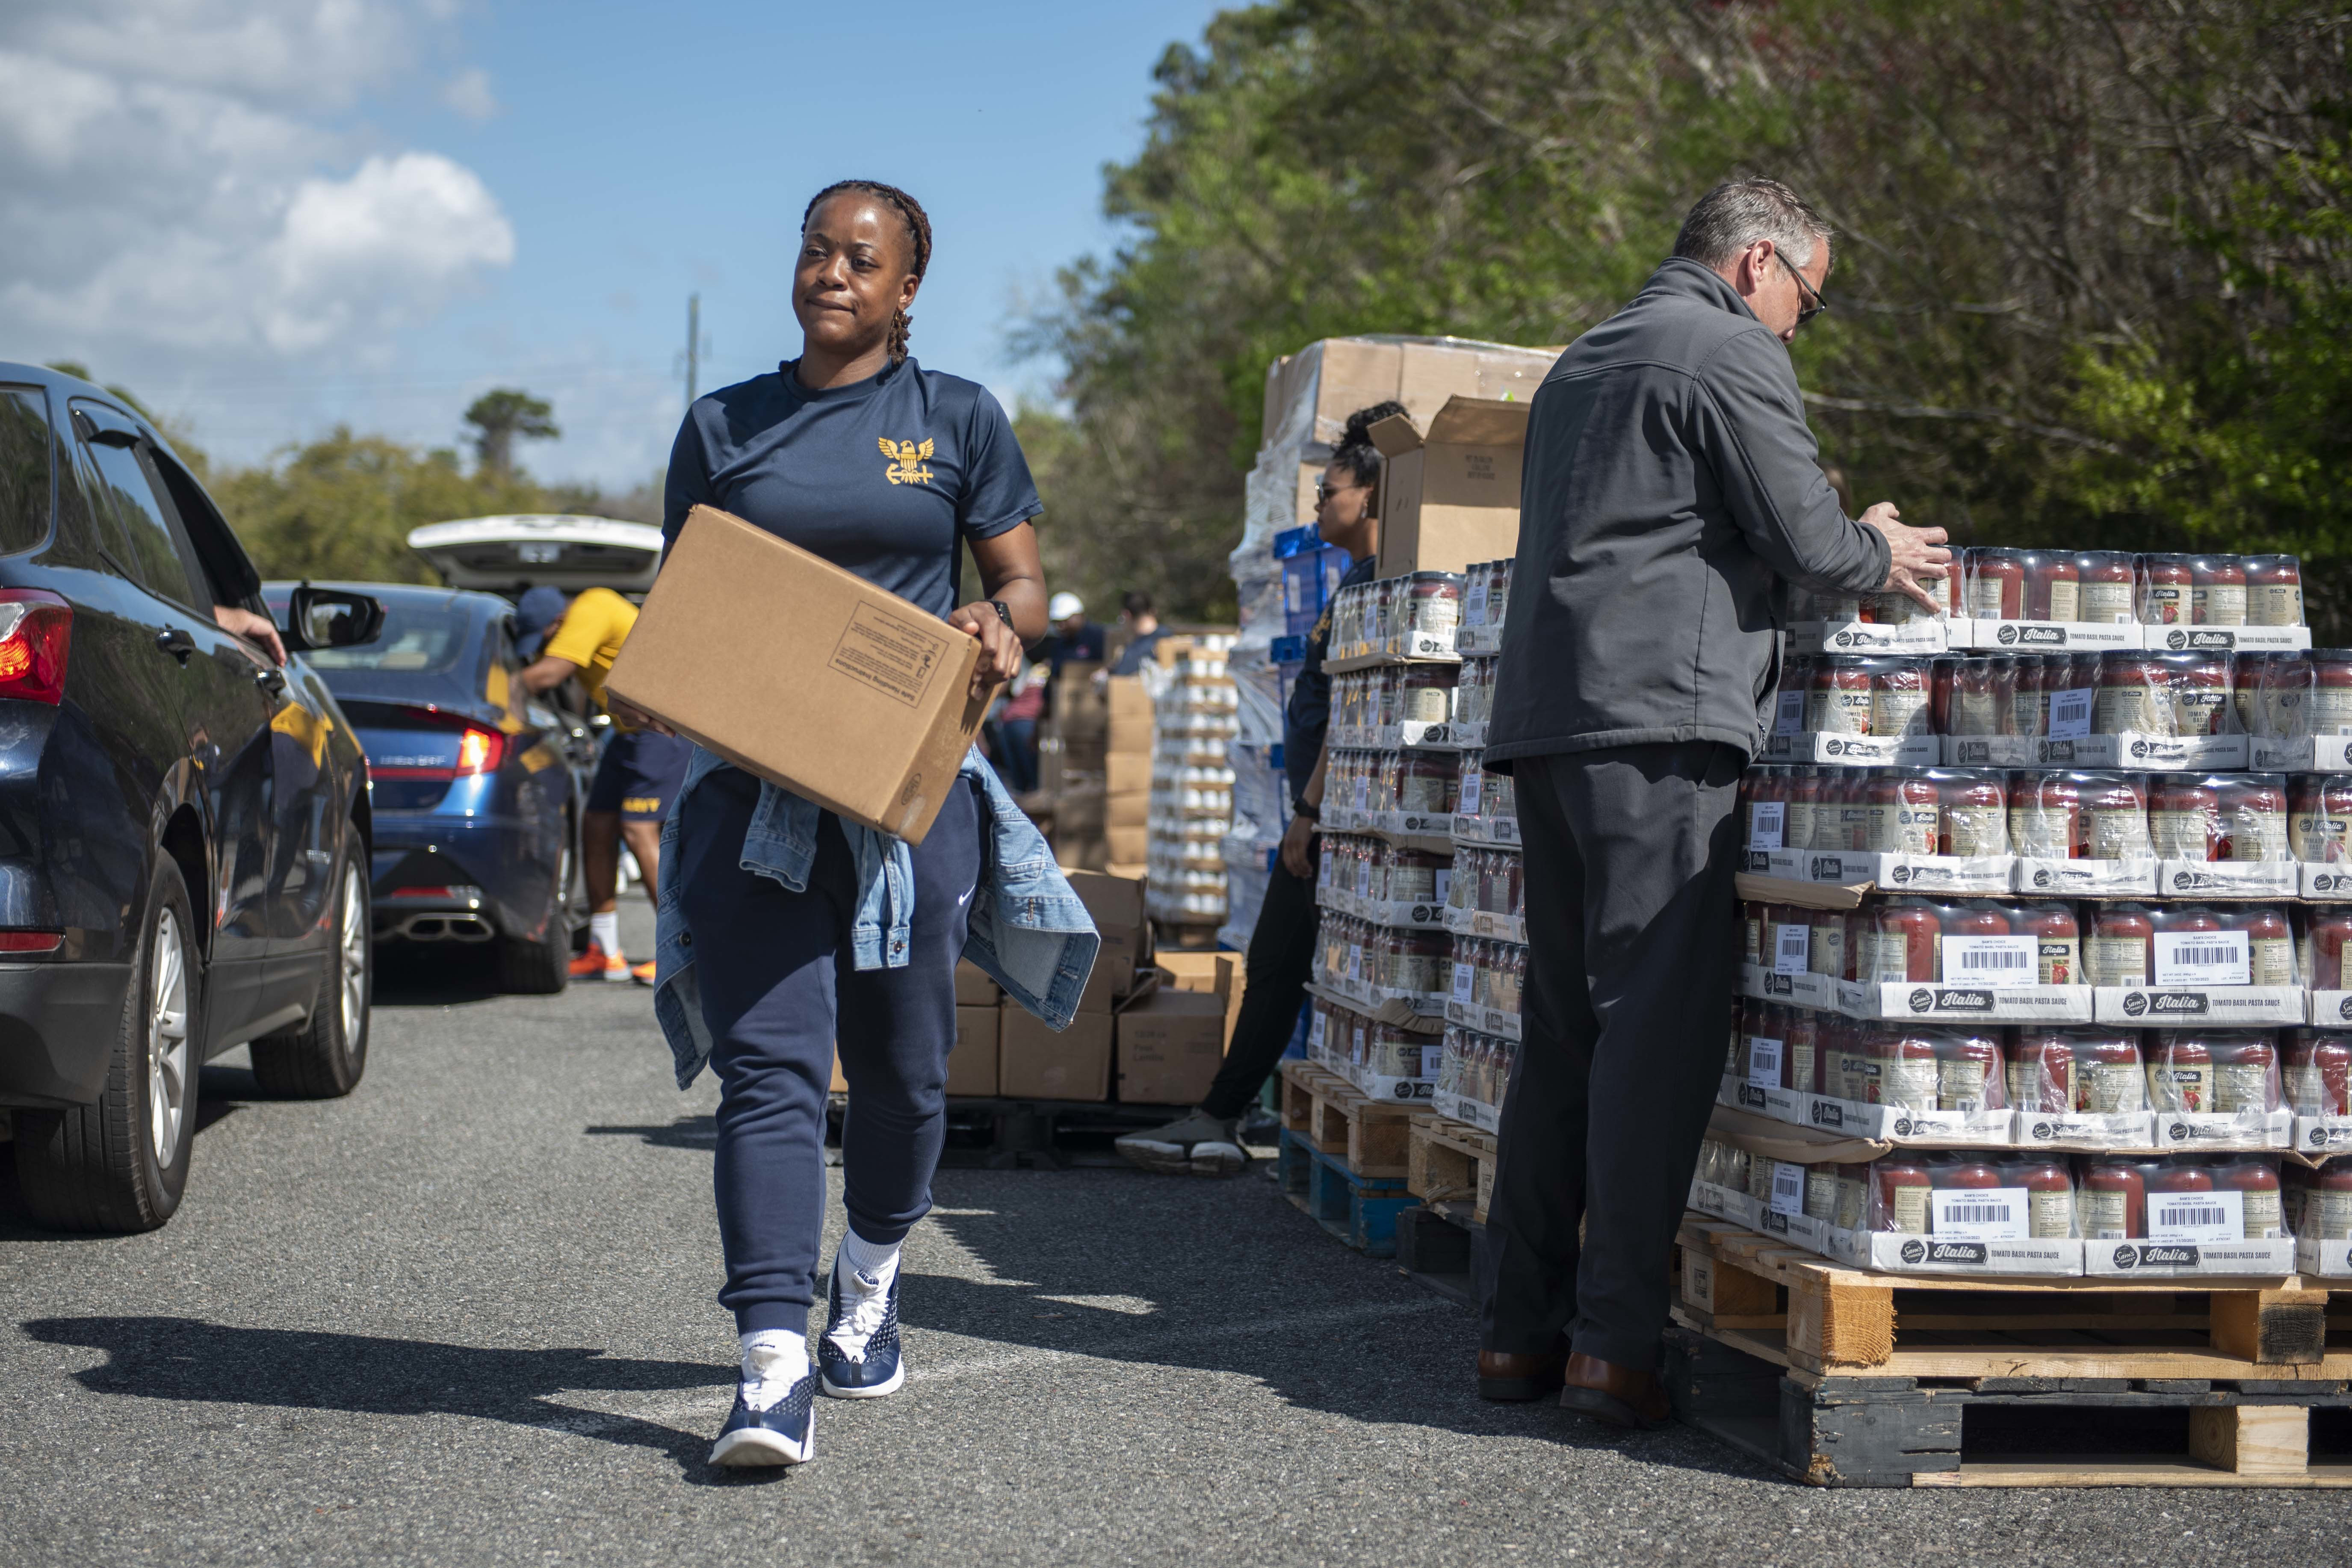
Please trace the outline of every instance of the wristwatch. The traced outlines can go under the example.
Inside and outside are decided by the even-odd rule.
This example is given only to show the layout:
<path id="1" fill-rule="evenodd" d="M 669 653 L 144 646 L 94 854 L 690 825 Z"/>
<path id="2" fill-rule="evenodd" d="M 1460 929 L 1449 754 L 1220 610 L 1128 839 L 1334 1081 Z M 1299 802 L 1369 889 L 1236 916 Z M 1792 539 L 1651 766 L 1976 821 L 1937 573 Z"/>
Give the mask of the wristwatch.
<path id="1" fill-rule="evenodd" d="M 1293 816 L 1303 817 L 1310 821 L 1319 823 L 1320 817 L 1319 806 L 1299 800 L 1293 803 Z"/>
<path id="2" fill-rule="evenodd" d="M 988 602 L 994 609 L 1008 629 L 1013 629 L 1013 619 L 1008 605 L 1002 600 L 992 599 Z"/>

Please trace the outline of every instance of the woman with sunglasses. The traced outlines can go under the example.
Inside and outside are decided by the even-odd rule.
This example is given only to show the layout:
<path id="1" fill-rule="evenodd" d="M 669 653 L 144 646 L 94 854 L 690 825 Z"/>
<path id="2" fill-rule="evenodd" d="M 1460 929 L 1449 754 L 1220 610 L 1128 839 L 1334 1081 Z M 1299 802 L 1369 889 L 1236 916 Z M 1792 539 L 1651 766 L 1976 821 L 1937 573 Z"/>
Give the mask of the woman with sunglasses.
<path id="1" fill-rule="evenodd" d="M 1311 632 L 1286 712 L 1284 758 L 1294 808 L 1247 952 L 1244 998 L 1225 1059 L 1201 1107 L 1175 1121 L 1117 1140 L 1116 1147 L 1130 1163 L 1153 1173 L 1224 1175 L 1238 1173 L 1247 1162 L 1238 1136 L 1238 1118 L 1255 1097 L 1292 1037 L 1309 974 L 1317 930 L 1318 821 L 1325 786 L 1330 679 L 1323 668 L 1330 629 L 1328 608 Z M 1382 459 L 1368 433 L 1381 419 L 1406 412 L 1401 403 L 1388 402 L 1360 410 L 1349 417 L 1340 443 L 1317 486 L 1317 529 L 1325 545 L 1344 550 L 1353 561 L 1341 587 L 1370 580 L 1375 571 L 1380 528 L 1374 504 Z"/>

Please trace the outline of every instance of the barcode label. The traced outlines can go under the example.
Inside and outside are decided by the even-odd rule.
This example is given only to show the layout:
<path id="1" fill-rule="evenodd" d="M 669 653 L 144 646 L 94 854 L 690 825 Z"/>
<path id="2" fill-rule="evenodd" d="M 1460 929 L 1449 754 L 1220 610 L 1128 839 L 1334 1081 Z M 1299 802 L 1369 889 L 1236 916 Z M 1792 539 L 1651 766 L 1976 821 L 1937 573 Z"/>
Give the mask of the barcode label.
<path id="1" fill-rule="evenodd" d="M 2038 974 L 2039 943 L 2034 936 L 1946 936 L 1941 942 L 1942 979 L 1945 983 L 2005 985 L 2033 984 Z"/>
<path id="2" fill-rule="evenodd" d="M 1433 871 L 1433 901 L 1442 905 L 1449 901 L 1452 873 L 1450 868 L 1440 867 Z"/>
<path id="3" fill-rule="evenodd" d="M 2242 931 L 2158 932 L 2153 936 L 2155 986 L 2242 986 L 2252 984 L 2252 957 L 2249 933 Z"/>
<path id="4" fill-rule="evenodd" d="M 1808 925 L 1779 924 L 1774 927 L 1773 969 L 1776 973 L 1801 974 L 1808 972 L 1811 929 Z"/>
<path id="5" fill-rule="evenodd" d="M 1370 782 L 1370 773 L 1359 772 L 1355 778 L 1353 795 L 1353 808 L 1360 811 L 1366 809 L 1369 796 Z"/>
<path id="6" fill-rule="evenodd" d="M 1467 1005 L 1472 1000 L 1475 973 L 1474 966 L 1466 963 L 1457 963 L 1454 965 L 1452 999 Z"/>
<path id="7" fill-rule="evenodd" d="M 1784 847 L 1786 802 L 1754 802 L 1752 805 L 1748 847 L 1752 849 L 1776 849 Z"/>
<path id="8" fill-rule="evenodd" d="M 1769 1207 L 1775 1212 L 1792 1216 L 1802 1215 L 1806 1179 L 1805 1166 L 1785 1162 L 1774 1162 Z"/>
<path id="9" fill-rule="evenodd" d="M 1469 586 L 1465 602 L 1464 623 L 1465 626 L 1482 626 L 1486 623 L 1487 602 L 1487 586 L 1486 578 L 1482 575 Z"/>
<path id="10" fill-rule="evenodd" d="M 1792 736 L 1802 731 L 1804 693 L 1801 690 L 1785 690 L 1780 691 L 1775 724 L 1775 735 Z"/>
<path id="11" fill-rule="evenodd" d="M 1320 1053 L 1325 1046 L 1328 1020 L 1328 1015 L 1318 1008 L 1312 1014 L 1307 1048 L 1310 1055 Z"/>
<path id="12" fill-rule="evenodd" d="M 1475 816 L 1478 814 L 1481 793 L 1482 768 L 1472 767 L 1465 770 L 1461 780 L 1457 807 L 1457 816 Z"/>
<path id="13" fill-rule="evenodd" d="M 2150 1240 L 2187 1242 L 2232 1242 L 2243 1239 L 2244 1193 L 2217 1191 L 2174 1194 L 2148 1194 L 2148 1233 Z"/>
<path id="14" fill-rule="evenodd" d="M 1350 943 L 1348 950 L 1347 974 L 1349 979 L 1362 979 L 1363 950 L 1361 943 Z"/>
<path id="15" fill-rule="evenodd" d="M 2025 1188 L 1967 1189 L 1938 1189 L 1933 1190 L 1930 1226 L 1933 1234 L 1954 1238 L 1981 1240 L 2022 1239 L 2029 1237 L 2028 1194 Z"/>
<path id="16" fill-rule="evenodd" d="M 1783 1040 L 1767 1037 L 1749 1037 L 1748 1081 L 1752 1084 L 1769 1087 L 1779 1087 L 1782 1079 Z"/>
<path id="17" fill-rule="evenodd" d="M 2048 735 L 2053 739 L 2072 739 L 2085 738 L 2090 734 L 2093 710 L 2094 689 L 2084 688 L 2053 692 L 2049 696 Z"/>

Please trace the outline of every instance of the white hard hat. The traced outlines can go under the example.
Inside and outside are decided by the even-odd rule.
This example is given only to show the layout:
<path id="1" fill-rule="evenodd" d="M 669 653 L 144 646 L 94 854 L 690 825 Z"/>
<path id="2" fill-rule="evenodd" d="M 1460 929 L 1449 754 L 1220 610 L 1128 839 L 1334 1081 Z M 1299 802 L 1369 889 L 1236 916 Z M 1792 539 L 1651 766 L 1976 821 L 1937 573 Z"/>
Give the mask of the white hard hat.
<path id="1" fill-rule="evenodd" d="M 1065 591 L 1053 595 L 1048 609 L 1049 619 L 1055 622 L 1084 615 L 1086 607 L 1082 599 L 1074 593 Z"/>

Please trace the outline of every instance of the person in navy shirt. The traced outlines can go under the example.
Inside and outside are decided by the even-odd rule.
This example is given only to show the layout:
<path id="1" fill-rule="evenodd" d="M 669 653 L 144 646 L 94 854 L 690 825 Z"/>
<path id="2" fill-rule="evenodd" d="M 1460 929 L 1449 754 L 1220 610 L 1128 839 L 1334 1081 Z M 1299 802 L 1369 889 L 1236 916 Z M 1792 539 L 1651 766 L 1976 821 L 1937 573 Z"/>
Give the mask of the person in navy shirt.
<path id="1" fill-rule="evenodd" d="M 819 816 L 815 857 L 801 891 L 740 864 L 761 781 L 729 765 L 707 775 L 677 803 L 677 850 L 665 866 L 688 928 L 720 1095 L 714 1177 L 728 1277 L 719 1300 L 733 1312 L 742 1344 L 742 1386 L 711 1458 L 736 1467 L 799 1463 L 813 1453 L 813 1393 L 874 1398 L 904 1383 L 898 1339 L 898 1253 L 905 1234 L 930 1207 L 929 1184 L 944 1139 L 944 1077 L 955 1033 L 954 967 L 967 939 L 966 906 L 982 876 L 982 808 L 970 778 L 961 779 L 911 858 L 915 900 L 905 966 L 856 969 L 850 937 L 862 884 L 855 853 L 833 813 Z M 1046 597 L 1032 521 L 1043 509 L 1006 413 L 982 385 L 920 367 L 908 353 L 911 308 L 931 256 L 929 222 L 914 198 L 890 185 L 853 180 L 822 191 L 805 210 L 792 299 L 804 337 L 798 359 L 697 400 L 676 437 L 667 480 L 664 534 L 674 542 L 691 506 L 707 502 L 792 542 L 961 627 L 982 644 L 973 696 L 982 699 L 1017 670 L 1023 647 L 1046 636 Z M 851 1097 L 841 1152 L 848 1229 L 830 1274 L 827 1321 L 812 1360 L 809 1328 L 826 1194 L 823 1144 L 835 1052 Z M 980 598 L 957 605 L 958 550 L 969 548 L 978 570 Z"/>

